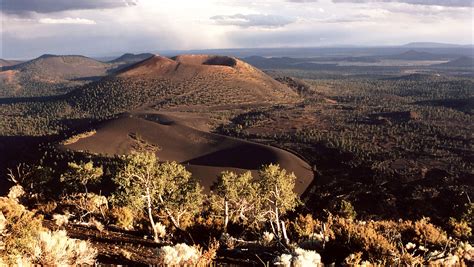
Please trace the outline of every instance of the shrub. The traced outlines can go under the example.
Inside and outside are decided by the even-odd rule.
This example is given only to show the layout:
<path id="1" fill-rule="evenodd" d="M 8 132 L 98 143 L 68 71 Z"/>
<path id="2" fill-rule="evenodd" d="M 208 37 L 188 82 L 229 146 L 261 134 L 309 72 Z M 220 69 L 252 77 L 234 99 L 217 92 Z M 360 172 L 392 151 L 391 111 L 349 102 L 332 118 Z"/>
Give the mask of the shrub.
<path id="1" fill-rule="evenodd" d="M 3 221 L 2 245 L 0 251 L 0 257 L 7 263 L 12 264 L 22 257 L 31 258 L 35 255 L 34 245 L 41 230 L 43 230 L 41 217 L 35 216 L 35 214 L 29 211 L 23 206 L 11 199 L 7 198 L 0 198 L 0 212 L 4 218 Z"/>
<path id="2" fill-rule="evenodd" d="M 166 233 L 166 226 L 162 224 L 159 222 L 157 222 L 154 227 L 156 232 L 159 235 L 157 236 L 161 238 L 165 237 Z"/>
<path id="3" fill-rule="evenodd" d="M 467 222 L 469 225 L 469 227 L 474 228 L 474 203 L 469 203 L 465 204 L 464 210 L 461 216 L 461 220 Z"/>
<path id="4" fill-rule="evenodd" d="M 275 234 L 265 231 L 262 236 L 261 241 L 262 245 L 267 246 L 269 246 L 272 242 L 273 241 L 275 236 L 273 235 Z"/>
<path id="5" fill-rule="evenodd" d="M 471 237 L 472 235 L 472 230 L 468 223 L 468 222 L 461 220 L 462 221 L 457 220 L 454 218 L 450 218 L 449 223 L 453 236 L 460 239 L 467 239 Z"/>
<path id="6" fill-rule="evenodd" d="M 80 215 L 81 221 L 84 217 L 88 216 L 99 215 L 105 217 L 106 212 L 108 208 L 108 202 L 106 197 L 92 193 L 79 193 L 75 194 L 69 195 L 64 199 L 62 200 L 62 204 L 69 205 L 73 207 L 75 211 Z"/>
<path id="7" fill-rule="evenodd" d="M 131 207 L 146 212 L 149 222 L 150 227 L 153 231 L 155 242 L 160 240 L 155 228 L 154 210 L 158 209 L 159 212 L 163 214 L 165 218 L 170 220 L 175 228 L 179 229 L 183 226 L 181 222 L 186 221 L 201 211 L 203 198 L 202 189 L 197 180 L 186 170 L 184 166 L 174 162 L 159 163 L 155 154 L 150 152 L 133 152 L 132 154 L 123 157 L 124 165 L 119 171 L 114 180 L 118 186 L 118 190 L 114 195 L 115 203 Z"/>
<path id="8" fill-rule="evenodd" d="M 357 215 L 357 214 L 351 202 L 344 200 L 342 200 L 336 205 L 335 210 L 335 214 L 348 219 L 355 219 Z"/>
<path id="9" fill-rule="evenodd" d="M 446 233 L 439 228 L 435 226 L 429 222 L 429 218 L 423 218 L 423 219 L 416 221 L 413 226 L 416 237 L 419 243 L 425 245 L 425 244 L 440 247 L 444 247 L 448 241 L 448 237 Z"/>
<path id="10" fill-rule="evenodd" d="M 173 246 L 165 246 L 158 249 L 158 256 L 160 260 L 160 263 L 166 266 L 173 266 L 192 265 L 196 265 L 199 261 L 201 254 L 199 250 L 195 247 L 186 245 L 188 244 L 180 243 L 182 244 L 177 244 Z"/>
<path id="11" fill-rule="evenodd" d="M 283 254 L 275 259 L 274 264 L 278 266 L 288 266 L 298 267 L 313 266 L 317 266 L 322 265 L 321 258 L 319 254 L 314 251 L 310 250 L 305 250 L 300 248 L 296 248 L 292 254 Z"/>
<path id="12" fill-rule="evenodd" d="M 63 226 L 67 225 L 69 222 L 70 214 L 63 214 L 65 215 L 59 214 L 54 214 L 52 217 L 56 225 L 60 227 Z"/>
<path id="13" fill-rule="evenodd" d="M 111 209 L 110 214 L 115 224 L 119 227 L 123 228 L 127 230 L 133 228 L 134 220 L 135 215 L 131 209 L 127 207 L 115 207 Z"/>
<path id="14" fill-rule="evenodd" d="M 37 242 L 35 242 L 35 257 L 32 263 L 48 266 L 57 265 L 55 266 L 76 265 L 84 265 L 82 264 L 92 265 L 95 263 L 95 259 L 97 255 L 97 250 L 90 245 L 87 241 L 82 241 L 69 238 L 64 230 L 52 232 L 50 231 L 44 231 L 40 232 Z"/>
<path id="15" fill-rule="evenodd" d="M 0 261 L 10 265 L 29 265 L 33 264 L 50 265 L 57 265 L 55 266 L 78 264 L 94 264 L 97 251 L 87 242 L 68 238 L 65 231 L 58 231 L 52 232 L 48 231 L 42 227 L 42 218 L 29 211 L 23 206 L 11 199 L 7 198 L 0 198 Z"/>
<path id="16" fill-rule="evenodd" d="M 383 264 L 397 264 L 396 260 L 398 255 L 398 251 L 395 245 L 390 242 L 389 239 L 377 231 L 373 224 L 366 224 L 355 222 L 351 219 L 338 217 L 333 219 L 331 228 L 335 235 L 332 241 L 344 247 L 349 247 L 349 251 L 359 251 L 364 252 L 364 256 L 372 262 L 379 262 Z"/>
<path id="17" fill-rule="evenodd" d="M 199 250 L 201 255 L 199 261 L 197 265 L 200 266 L 210 266 L 210 265 L 215 258 L 216 258 L 218 249 L 219 249 L 220 245 L 219 241 L 215 239 L 213 239 L 209 242 L 207 250 L 201 251 L 203 250 Z"/>
<path id="18" fill-rule="evenodd" d="M 297 218 L 289 224 L 291 225 L 290 229 L 292 229 L 299 239 L 300 238 L 305 238 L 309 237 L 314 233 L 318 230 L 317 229 L 321 228 L 322 223 L 320 221 L 313 219 L 312 215 L 308 213 L 305 217 L 301 214 L 299 214 Z"/>
<path id="19" fill-rule="evenodd" d="M 19 202 L 21 197 L 22 198 L 25 194 L 25 192 L 22 186 L 18 184 L 10 188 L 8 195 L 8 199 L 9 198 L 17 202 Z"/>
<path id="20" fill-rule="evenodd" d="M 68 163 L 68 168 L 69 168 L 67 172 L 61 175 L 61 181 L 75 186 L 81 186 L 84 188 L 86 195 L 88 192 L 87 184 L 94 184 L 99 182 L 103 174 L 103 170 L 102 166 L 98 167 L 94 167 L 93 162 L 91 161 L 87 163 L 82 163 L 78 164 L 73 162 Z"/>

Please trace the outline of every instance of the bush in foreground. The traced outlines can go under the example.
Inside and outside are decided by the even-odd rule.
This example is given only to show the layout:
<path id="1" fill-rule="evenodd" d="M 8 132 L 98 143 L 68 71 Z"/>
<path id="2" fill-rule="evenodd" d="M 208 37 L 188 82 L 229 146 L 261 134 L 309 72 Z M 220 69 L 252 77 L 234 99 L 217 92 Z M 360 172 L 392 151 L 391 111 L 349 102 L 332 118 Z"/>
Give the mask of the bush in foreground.
<path id="1" fill-rule="evenodd" d="M 30 211 L 13 199 L 2 197 L 0 201 L 0 263 L 7 265 L 30 265 L 34 264 L 60 266 L 76 264 L 94 264 L 97 251 L 89 242 L 69 238 L 65 231 L 49 231 L 42 227 L 42 217 L 36 215 Z"/>

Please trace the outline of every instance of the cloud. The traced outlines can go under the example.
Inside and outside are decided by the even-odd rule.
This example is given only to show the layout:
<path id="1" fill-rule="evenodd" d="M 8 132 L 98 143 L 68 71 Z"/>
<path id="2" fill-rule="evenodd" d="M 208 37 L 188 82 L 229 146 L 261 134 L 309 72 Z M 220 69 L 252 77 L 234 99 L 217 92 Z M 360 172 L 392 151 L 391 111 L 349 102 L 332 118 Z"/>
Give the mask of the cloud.
<path id="1" fill-rule="evenodd" d="M 42 24 L 77 24 L 88 25 L 92 25 L 96 24 L 96 22 L 92 20 L 81 18 L 73 18 L 67 17 L 65 18 L 61 18 L 57 19 L 53 18 L 45 18 L 39 19 L 39 21 L 38 22 Z"/>
<path id="2" fill-rule="evenodd" d="M 328 18 L 320 19 L 314 19 L 313 21 L 324 23 L 346 23 L 359 22 L 363 22 L 370 21 L 373 17 L 370 16 L 365 14 L 354 14 L 356 15 L 344 16 L 333 16 Z"/>
<path id="3" fill-rule="evenodd" d="M 318 2 L 318 0 L 286 0 L 289 2 L 299 3 L 314 2 Z"/>
<path id="4" fill-rule="evenodd" d="M 376 2 L 395 3 L 403 3 L 415 5 L 432 5 L 436 6 L 457 7 L 473 7 L 474 3 L 474 0 L 331 0 L 335 3 L 372 3 Z"/>
<path id="5" fill-rule="evenodd" d="M 295 19 L 277 15 L 250 14 L 250 15 L 237 14 L 233 15 L 219 15 L 209 18 L 219 25 L 230 25 L 239 26 L 244 28 L 251 27 L 274 28 L 282 27 L 286 25 L 290 24 L 296 21 Z"/>
<path id="6" fill-rule="evenodd" d="M 2 12 L 9 14 L 22 15 L 26 15 L 33 12 L 40 13 L 48 13 L 66 11 L 71 10 L 106 9 L 138 5 L 137 4 L 137 0 L 0 0 L 2 9 Z"/>

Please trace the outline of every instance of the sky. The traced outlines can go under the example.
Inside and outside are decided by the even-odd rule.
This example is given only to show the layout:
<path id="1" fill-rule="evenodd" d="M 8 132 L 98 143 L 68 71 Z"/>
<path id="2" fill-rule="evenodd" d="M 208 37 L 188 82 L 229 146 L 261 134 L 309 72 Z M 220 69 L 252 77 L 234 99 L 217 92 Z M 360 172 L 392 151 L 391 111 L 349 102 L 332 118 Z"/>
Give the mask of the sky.
<path id="1" fill-rule="evenodd" d="M 1 0 L 0 58 L 15 58 L 22 59 L 36 57 L 42 54 L 81 54 L 91 56 L 109 56 L 127 52 L 156 52 L 166 50 L 212 49 L 221 48 L 307 47 L 353 45 L 358 46 L 374 46 L 397 45 L 413 42 L 434 42 L 472 44 L 474 25 L 474 0 L 194 0 Z"/>

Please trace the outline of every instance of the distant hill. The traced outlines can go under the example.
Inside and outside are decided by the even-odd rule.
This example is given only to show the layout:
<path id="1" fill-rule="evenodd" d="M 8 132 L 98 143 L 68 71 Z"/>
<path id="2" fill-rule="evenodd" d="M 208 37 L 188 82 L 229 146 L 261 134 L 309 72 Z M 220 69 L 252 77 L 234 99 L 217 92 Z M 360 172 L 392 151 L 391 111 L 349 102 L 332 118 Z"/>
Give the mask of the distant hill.
<path id="1" fill-rule="evenodd" d="M 148 53 L 135 54 L 129 53 L 127 53 L 113 60 L 109 61 L 111 63 L 124 63 L 131 64 L 139 62 L 154 56 L 154 54 Z"/>
<path id="2" fill-rule="evenodd" d="M 248 57 L 241 59 L 244 61 L 250 64 L 259 68 L 266 69 L 276 69 L 290 67 L 301 63 L 308 62 L 308 59 L 304 58 L 300 58 L 280 57 L 272 57 L 268 58 L 259 56 L 250 56 L 252 57 Z"/>
<path id="3" fill-rule="evenodd" d="M 408 51 L 398 54 L 385 57 L 386 58 L 390 59 L 403 60 L 441 60 L 446 59 L 446 56 L 438 54 L 435 54 L 427 52 L 422 52 L 414 50 L 408 50 Z"/>
<path id="4" fill-rule="evenodd" d="M 463 56 L 445 63 L 435 65 L 435 66 L 444 67 L 474 67 L 474 58 L 465 56 Z"/>
<path id="5" fill-rule="evenodd" d="M 53 79 L 66 80 L 82 78 L 94 76 L 101 76 L 105 75 L 110 65 L 84 56 L 70 55 L 43 55 L 37 58 L 17 65 L 11 68 L 12 70 L 16 70 L 36 76 L 41 79 L 44 78 L 49 80 Z"/>
<path id="6" fill-rule="evenodd" d="M 402 46 L 404 47 L 415 48 L 450 48 L 461 47 L 465 47 L 465 45 L 452 44 L 446 43 L 428 42 L 411 42 L 413 43 L 409 43 Z"/>
<path id="7" fill-rule="evenodd" d="M 106 75 L 110 68 L 110 65 L 87 57 L 72 55 L 68 56 L 50 55 L 43 55 L 38 58 L 5 68 L 3 72 L 0 72 L 0 96 L 31 96 L 52 95 L 66 92 L 64 88 L 76 86 L 95 80 Z"/>
<path id="8" fill-rule="evenodd" d="M 418 73 L 414 73 L 412 74 L 404 75 L 395 77 L 387 78 L 383 78 L 386 80 L 395 80 L 414 81 L 427 81 L 442 80 L 442 77 L 441 77 L 437 75 L 429 74 Z"/>
<path id="9" fill-rule="evenodd" d="M 155 56 L 128 67 L 109 77 L 98 82 L 86 86 L 73 92 L 72 105 L 78 106 L 83 110 L 97 116 L 105 116 L 144 107 L 169 107 L 184 106 L 188 108 L 193 107 L 207 107 L 225 105 L 237 105 L 252 104 L 259 105 L 292 102 L 300 98 L 297 94 L 287 86 L 280 83 L 254 67 L 236 58 L 223 56 L 195 55 L 183 55 L 172 58 Z"/>
<path id="10" fill-rule="evenodd" d="M 11 66 L 22 63 L 22 61 L 14 60 L 10 60 L 0 59 L 0 68 L 5 67 Z"/>

